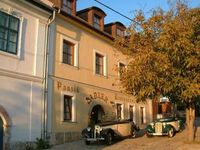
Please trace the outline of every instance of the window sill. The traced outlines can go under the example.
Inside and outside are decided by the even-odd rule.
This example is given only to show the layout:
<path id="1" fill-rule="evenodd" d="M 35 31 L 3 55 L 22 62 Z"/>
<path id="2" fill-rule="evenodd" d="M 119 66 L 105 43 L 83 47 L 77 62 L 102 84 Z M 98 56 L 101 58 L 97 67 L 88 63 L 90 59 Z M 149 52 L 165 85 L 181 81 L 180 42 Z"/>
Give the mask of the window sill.
<path id="1" fill-rule="evenodd" d="M 79 70 L 79 67 L 77 66 L 72 65 L 60 62 L 62 63 L 60 64 L 66 67 L 74 69 Z"/>
<path id="2" fill-rule="evenodd" d="M 63 125 L 70 124 L 77 124 L 79 122 L 75 121 L 61 121 L 62 126 Z"/>
<path id="3" fill-rule="evenodd" d="M 20 56 L 16 54 L 8 53 L 9 52 L 0 51 L 0 55 L 2 55 L 13 58 L 18 59 L 20 59 Z"/>
<path id="4" fill-rule="evenodd" d="M 95 76 L 105 78 L 107 79 L 109 77 L 101 74 L 99 74 L 95 73 Z"/>

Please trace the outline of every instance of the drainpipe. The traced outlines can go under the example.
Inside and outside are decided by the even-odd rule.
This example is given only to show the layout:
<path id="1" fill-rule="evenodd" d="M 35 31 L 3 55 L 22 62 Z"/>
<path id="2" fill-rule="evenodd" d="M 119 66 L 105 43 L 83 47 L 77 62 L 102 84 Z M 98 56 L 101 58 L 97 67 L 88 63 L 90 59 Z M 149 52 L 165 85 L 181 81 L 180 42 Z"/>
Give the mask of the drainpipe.
<path id="1" fill-rule="evenodd" d="M 55 9 L 57 8 L 53 7 L 53 12 L 51 16 L 49 17 L 47 25 L 45 39 L 46 39 L 45 42 L 45 58 L 44 63 L 45 61 L 44 68 L 44 82 L 43 86 L 44 90 L 44 101 L 43 105 L 44 103 L 43 110 L 44 108 L 43 121 L 43 133 L 42 137 L 43 139 L 47 139 L 47 113 L 48 109 L 47 111 L 48 97 L 48 64 L 49 50 L 49 46 L 50 40 L 49 36 L 50 32 L 50 27 L 51 23 L 55 20 L 55 17 L 56 13 L 60 13 L 60 9 Z"/>

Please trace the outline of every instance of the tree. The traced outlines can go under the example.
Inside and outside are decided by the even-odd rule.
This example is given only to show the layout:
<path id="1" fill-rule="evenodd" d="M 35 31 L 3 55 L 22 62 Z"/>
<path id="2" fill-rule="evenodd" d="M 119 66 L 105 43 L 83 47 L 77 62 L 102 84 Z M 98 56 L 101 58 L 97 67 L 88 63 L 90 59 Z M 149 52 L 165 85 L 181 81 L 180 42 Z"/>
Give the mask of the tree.
<path id="1" fill-rule="evenodd" d="M 195 103 L 200 100 L 200 8 L 188 8 L 185 4 L 178 2 L 174 8 L 166 12 L 161 9 L 154 10 L 149 18 L 145 18 L 143 13 L 139 10 L 127 32 L 127 36 L 116 39 L 115 44 L 116 48 L 126 55 L 127 55 L 130 60 L 126 71 L 121 78 L 121 84 L 127 93 L 135 95 L 138 101 L 145 101 L 147 98 L 156 99 L 162 95 L 167 96 L 172 100 L 176 102 L 180 101 L 187 105 L 186 114 L 188 134 L 188 141 L 194 141 L 194 135 Z"/>

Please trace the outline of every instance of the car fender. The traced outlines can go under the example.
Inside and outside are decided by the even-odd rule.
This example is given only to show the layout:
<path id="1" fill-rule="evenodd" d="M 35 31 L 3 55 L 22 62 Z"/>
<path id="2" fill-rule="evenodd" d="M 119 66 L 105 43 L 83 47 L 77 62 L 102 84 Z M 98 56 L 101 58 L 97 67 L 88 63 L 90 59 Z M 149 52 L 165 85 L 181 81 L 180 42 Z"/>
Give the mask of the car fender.
<path id="1" fill-rule="evenodd" d="M 166 133 L 172 128 L 174 129 L 174 128 L 171 124 L 167 124 L 163 129 L 163 132 Z M 176 130 L 175 129 L 175 131 L 176 131 Z"/>
<path id="2" fill-rule="evenodd" d="M 153 129 L 151 125 L 147 125 L 145 129 L 146 131 L 146 132 L 150 133 L 154 133 L 155 131 L 154 127 Z"/>
<path id="3" fill-rule="evenodd" d="M 108 133 L 112 133 L 113 136 L 115 132 L 110 128 L 106 128 L 108 129 L 103 129 L 101 132 L 102 136 L 106 136 Z"/>

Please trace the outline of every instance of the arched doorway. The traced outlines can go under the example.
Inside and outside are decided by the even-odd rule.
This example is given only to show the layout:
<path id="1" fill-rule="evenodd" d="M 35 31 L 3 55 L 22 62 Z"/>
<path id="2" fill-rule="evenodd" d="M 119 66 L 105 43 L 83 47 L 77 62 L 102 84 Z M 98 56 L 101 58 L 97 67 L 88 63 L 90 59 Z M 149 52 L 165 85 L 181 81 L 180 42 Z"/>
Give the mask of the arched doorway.
<path id="1" fill-rule="evenodd" d="M 90 115 L 90 125 L 97 124 L 95 123 L 100 123 L 102 120 L 103 115 L 105 115 L 104 109 L 103 109 L 101 105 L 95 105 L 92 109 Z"/>
<path id="2" fill-rule="evenodd" d="M 0 116 L 0 150 L 4 149 L 3 148 L 3 121 Z"/>

